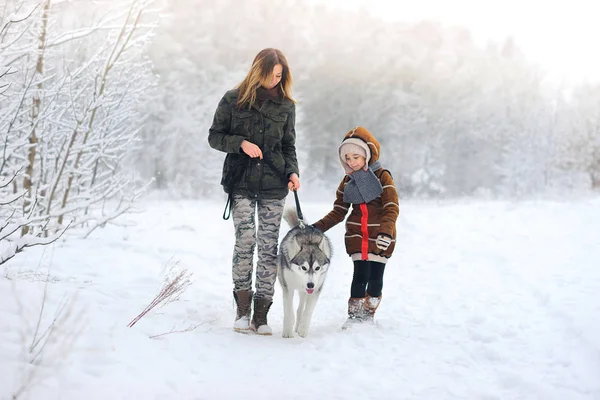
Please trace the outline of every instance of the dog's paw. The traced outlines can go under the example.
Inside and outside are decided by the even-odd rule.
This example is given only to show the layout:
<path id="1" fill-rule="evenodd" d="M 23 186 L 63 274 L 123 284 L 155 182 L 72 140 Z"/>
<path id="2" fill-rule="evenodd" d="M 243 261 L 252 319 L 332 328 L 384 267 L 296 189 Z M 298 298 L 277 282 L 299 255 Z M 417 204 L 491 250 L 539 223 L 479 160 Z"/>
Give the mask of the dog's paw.
<path id="1" fill-rule="evenodd" d="M 285 338 L 294 338 L 294 334 L 292 330 L 290 329 L 284 329 L 283 334 L 282 332 L 282 337 Z"/>
<path id="2" fill-rule="evenodd" d="M 284 326 L 283 328 L 283 332 L 281 335 L 282 337 L 287 338 L 293 338 L 294 336 L 294 331 L 293 331 L 291 326 Z"/>
<path id="3" fill-rule="evenodd" d="M 309 329 L 308 325 L 302 324 L 300 324 L 297 329 L 296 332 L 297 332 L 299 336 L 304 338 L 308 336 Z"/>

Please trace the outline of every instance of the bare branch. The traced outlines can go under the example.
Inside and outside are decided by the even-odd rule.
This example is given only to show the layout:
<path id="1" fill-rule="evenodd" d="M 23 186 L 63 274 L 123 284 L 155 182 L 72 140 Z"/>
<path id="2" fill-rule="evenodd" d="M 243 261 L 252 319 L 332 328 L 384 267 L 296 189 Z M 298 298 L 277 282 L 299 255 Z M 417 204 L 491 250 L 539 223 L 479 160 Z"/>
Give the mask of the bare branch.
<path id="1" fill-rule="evenodd" d="M 70 224 L 59 232 L 55 234 L 50 237 L 43 238 L 38 236 L 27 235 L 23 236 L 19 239 L 11 243 L 7 249 L 0 256 L 0 265 L 4 264 L 11 259 L 16 255 L 24 250 L 24 249 L 37 246 L 45 246 L 50 244 L 60 239 L 70 226 Z M 26 225 L 22 224 L 18 227 L 20 228 Z"/>
<path id="2" fill-rule="evenodd" d="M 215 320 L 211 320 L 213 321 L 204 321 L 200 323 L 193 325 L 188 326 L 187 328 L 181 329 L 175 329 L 175 325 L 170 331 L 159 334 L 149 336 L 149 338 L 154 339 L 161 338 L 167 335 L 175 333 L 184 333 L 192 331 L 203 325 L 207 324 L 209 322 L 215 322 Z"/>
<path id="3" fill-rule="evenodd" d="M 11 25 L 19 23 L 24 21 L 31 17 L 35 11 L 39 6 L 42 3 L 38 3 L 29 13 L 22 17 L 12 17 L 0 30 L 0 43 L 2 43 L 4 38 L 5 37 L 7 32 Z"/>
<path id="4" fill-rule="evenodd" d="M 145 309 L 128 324 L 128 327 L 132 327 L 144 316 L 155 308 L 163 306 L 177 300 L 179 296 L 191 285 L 190 278 L 193 274 L 186 269 L 182 269 L 172 278 L 167 277 L 159 293 Z"/>

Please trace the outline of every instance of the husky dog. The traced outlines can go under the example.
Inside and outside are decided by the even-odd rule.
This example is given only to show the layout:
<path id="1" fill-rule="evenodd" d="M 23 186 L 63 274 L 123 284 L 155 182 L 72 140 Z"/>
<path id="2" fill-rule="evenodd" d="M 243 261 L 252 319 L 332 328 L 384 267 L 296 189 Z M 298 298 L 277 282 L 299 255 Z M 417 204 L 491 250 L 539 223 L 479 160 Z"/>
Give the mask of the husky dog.
<path id="1" fill-rule="evenodd" d="M 322 289 L 325 280 L 331 257 L 331 244 L 328 238 L 320 231 L 314 227 L 299 221 L 296 211 L 291 208 L 286 208 L 283 217 L 292 229 L 286 235 L 279 246 L 278 263 L 278 278 L 283 291 L 284 321 L 283 338 L 294 338 L 294 330 L 302 337 L 307 337 L 313 311 Z M 294 291 L 299 293 L 299 303 L 294 327 Z"/>

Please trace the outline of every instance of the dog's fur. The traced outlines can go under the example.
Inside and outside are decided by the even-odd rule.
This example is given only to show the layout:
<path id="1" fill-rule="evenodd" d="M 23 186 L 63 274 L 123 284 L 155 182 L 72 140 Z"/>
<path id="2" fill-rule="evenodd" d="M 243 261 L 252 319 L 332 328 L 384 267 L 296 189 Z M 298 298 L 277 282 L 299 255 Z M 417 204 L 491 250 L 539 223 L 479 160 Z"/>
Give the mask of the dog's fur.
<path id="1" fill-rule="evenodd" d="M 331 259 L 331 244 L 329 240 L 321 231 L 310 225 L 300 224 L 295 209 L 286 208 L 283 217 L 292 229 L 286 235 L 279 246 L 278 261 L 278 278 L 283 291 L 284 321 L 283 338 L 294 338 L 294 330 L 302 337 L 307 337 L 313 311 L 323 287 Z M 294 327 L 294 291 L 298 291 L 300 299 Z"/>

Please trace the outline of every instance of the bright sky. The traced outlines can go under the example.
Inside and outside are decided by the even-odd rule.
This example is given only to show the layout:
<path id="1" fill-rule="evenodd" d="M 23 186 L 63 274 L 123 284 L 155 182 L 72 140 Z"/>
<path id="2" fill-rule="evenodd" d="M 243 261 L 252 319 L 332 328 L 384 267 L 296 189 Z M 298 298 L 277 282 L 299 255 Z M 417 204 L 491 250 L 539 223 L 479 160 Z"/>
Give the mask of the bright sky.
<path id="1" fill-rule="evenodd" d="M 436 20 L 448 25 L 460 25 L 468 27 L 477 39 L 484 42 L 488 39 L 501 39 L 511 34 L 530 60 L 542 65 L 554 79 L 560 80 L 563 76 L 568 82 L 578 82 L 586 79 L 600 81 L 600 0 L 506 0 L 500 1 L 478 0 L 323 0 L 332 5 L 355 8 L 362 5 L 373 14 L 388 19 L 415 21 L 426 19 Z"/>

